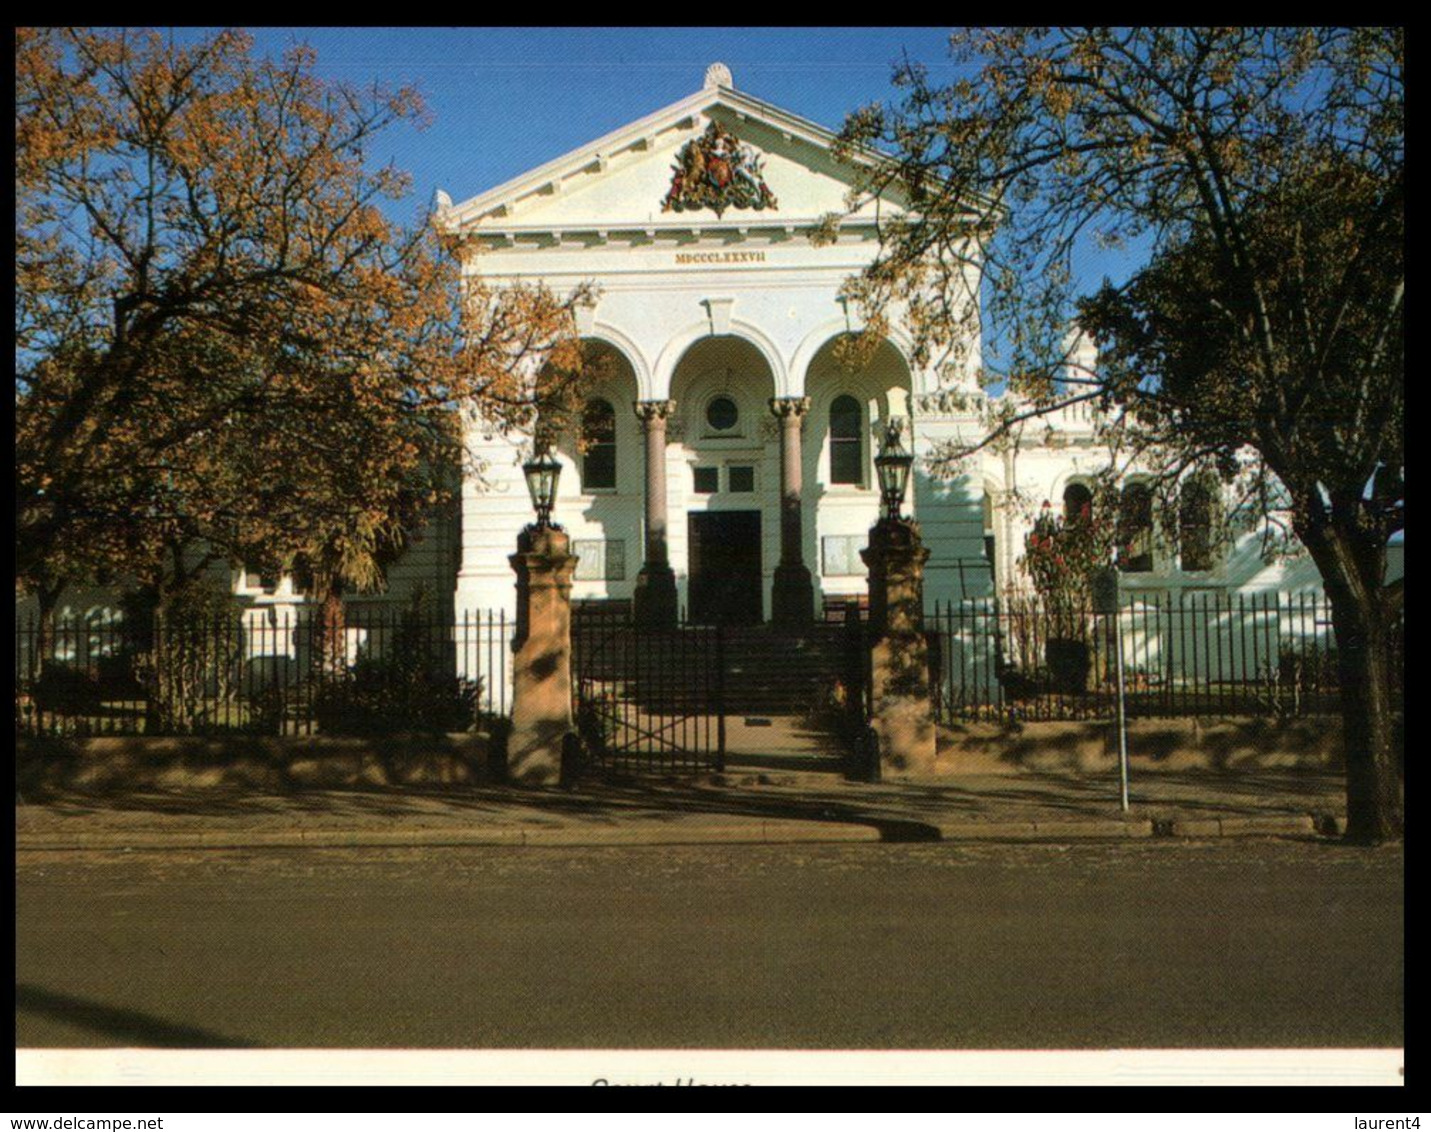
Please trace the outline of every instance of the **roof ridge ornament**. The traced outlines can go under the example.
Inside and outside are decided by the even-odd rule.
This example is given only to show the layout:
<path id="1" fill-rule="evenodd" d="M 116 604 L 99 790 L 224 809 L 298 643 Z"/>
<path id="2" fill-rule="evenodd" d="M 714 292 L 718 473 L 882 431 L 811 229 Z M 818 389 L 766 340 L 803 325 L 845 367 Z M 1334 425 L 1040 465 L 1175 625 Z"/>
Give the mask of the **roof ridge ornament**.
<path id="1" fill-rule="evenodd" d="M 732 72 L 728 66 L 722 62 L 714 62 L 706 68 L 704 79 L 704 88 L 709 89 L 723 87 L 730 89 L 734 89 Z"/>

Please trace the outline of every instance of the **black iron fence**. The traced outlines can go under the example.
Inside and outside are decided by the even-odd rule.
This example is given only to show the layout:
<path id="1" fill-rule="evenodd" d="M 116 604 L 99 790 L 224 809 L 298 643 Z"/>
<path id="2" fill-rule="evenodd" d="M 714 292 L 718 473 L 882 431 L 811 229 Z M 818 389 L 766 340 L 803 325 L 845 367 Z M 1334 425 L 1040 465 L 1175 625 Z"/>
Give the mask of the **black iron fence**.
<path id="1" fill-rule="evenodd" d="M 929 619 L 933 702 L 940 721 L 1109 719 L 1116 711 L 1116 648 L 1122 642 L 1127 711 L 1130 716 L 1265 716 L 1281 719 L 1339 711 L 1335 639 L 1329 602 L 1321 595 L 1264 593 L 1237 595 L 1198 593 L 1124 597 L 1118 614 L 1098 614 L 1089 609 L 1051 608 L 1034 601 L 972 601 L 938 606 Z M 1399 695 L 1403 652 L 1400 632 L 1394 633 L 1393 671 Z"/>
<path id="2" fill-rule="evenodd" d="M 475 611 L 443 616 L 390 605 L 347 606 L 341 618 L 325 620 L 315 607 L 246 606 L 204 619 L 130 618 L 107 614 L 56 618 L 48 624 L 35 615 L 17 619 L 15 663 L 17 733 L 33 735 L 186 734 L 244 733 L 281 735 L 364 734 L 404 731 L 464 731 L 510 711 L 512 620 L 506 614 Z"/>
<path id="3" fill-rule="evenodd" d="M 337 624 L 326 624 L 312 606 L 246 606 L 207 620 L 125 619 L 117 615 L 17 619 L 15 653 L 16 730 L 23 734 L 356 734 L 406 730 L 461 731 L 510 712 L 513 620 L 505 614 L 474 611 L 442 616 L 389 605 L 351 605 Z M 1281 718 L 1334 713 L 1339 710 L 1335 644 L 1329 603 L 1318 595 L 1201 593 L 1126 599 L 1117 617 L 1084 610 L 1051 610 L 1032 602 L 969 601 L 939 606 L 927 617 L 933 704 L 940 721 L 1107 719 L 1116 709 L 1116 641 L 1122 640 L 1128 712 L 1133 716 L 1261 716 Z M 711 661 L 716 645 L 691 633 L 643 648 L 639 664 L 612 642 L 612 630 L 629 624 L 629 608 L 574 609 L 573 648 L 586 680 L 634 689 L 636 706 L 650 715 L 684 718 L 678 749 L 720 747 L 703 729 L 752 694 L 744 683 L 726 687 L 726 668 L 760 670 L 747 642 L 736 647 L 734 660 Z M 1392 645 L 1393 695 L 1400 697 L 1404 650 L 1400 631 Z M 846 694 L 863 696 L 865 681 L 848 678 Z M 721 680 L 719 703 L 710 688 Z"/>

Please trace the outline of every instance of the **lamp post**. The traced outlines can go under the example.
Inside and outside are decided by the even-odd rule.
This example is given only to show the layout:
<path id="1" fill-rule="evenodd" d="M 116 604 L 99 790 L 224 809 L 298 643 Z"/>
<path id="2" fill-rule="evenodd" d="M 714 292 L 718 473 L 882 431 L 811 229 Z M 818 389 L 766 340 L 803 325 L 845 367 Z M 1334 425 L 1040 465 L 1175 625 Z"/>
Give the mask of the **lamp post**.
<path id="1" fill-rule="evenodd" d="M 570 621 L 571 591 L 576 559 L 570 552 L 570 537 L 551 519 L 561 469 L 548 441 L 539 432 L 532 457 L 521 466 L 537 518 L 518 535 L 517 552 L 508 558 L 516 575 L 517 623 L 513 646 L 513 711 L 507 751 L 507 775 L 514 782 L 537 786 L 554 785 L 562 781 L 562 750 L 572 727 L 572 699 Z"/>
<path id="2" fill-rule="evenodd" d="M 918 524 L 903 517 L 902 511 L 914 458 L 903 444 L 904 421 L 893 417 L 886 425 L 875 461 L 881 496 L 881 516 L 871 530 L 869 546 L 861 555 L 869 569 L 871 718 L 875 749 L 867 753 L 868 765 L 858 768 L 868 779 L 933 773 L 937 759 L 937 736 L 930 705 L 927 641 L 923 629 L 923 571 L 930 552 L 923 546 Z"/>

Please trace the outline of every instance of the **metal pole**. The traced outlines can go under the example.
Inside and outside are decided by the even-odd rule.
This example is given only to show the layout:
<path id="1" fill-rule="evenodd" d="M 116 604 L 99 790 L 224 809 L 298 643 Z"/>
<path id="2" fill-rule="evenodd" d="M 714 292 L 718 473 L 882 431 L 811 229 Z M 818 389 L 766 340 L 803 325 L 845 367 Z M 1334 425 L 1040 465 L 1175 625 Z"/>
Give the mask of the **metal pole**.
<path id="1" fill-rule="evenodd" d="M 1123 636 L 1121 626 L 1121 603 L 1116 603 L 1114 615 L 1115 637 L 1115 654 L 1117 689 L 1117 708 L 1119 740 L 1120 786 L 1121 792 L 1121 809 L 1125 814 L 1129 809 L 1129 785 L 1123 646 Z"/>

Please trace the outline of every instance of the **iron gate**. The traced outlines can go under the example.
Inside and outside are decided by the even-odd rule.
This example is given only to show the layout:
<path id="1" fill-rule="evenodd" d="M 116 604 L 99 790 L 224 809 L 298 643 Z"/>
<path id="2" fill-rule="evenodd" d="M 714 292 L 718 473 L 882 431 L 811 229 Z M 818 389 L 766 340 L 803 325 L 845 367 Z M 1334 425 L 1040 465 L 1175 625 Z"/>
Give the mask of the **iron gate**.
<path id="1" fill-rule="evenodd" d="M 724 638 L 721 626 L 684 625 L 670 630 L 638 626 L 627 617 L 587 616 L 573 618 L 572 649 L 577 729 L 587 756 L 603 769 L 641 773 L 723 771 L 725 757 Z"/>

